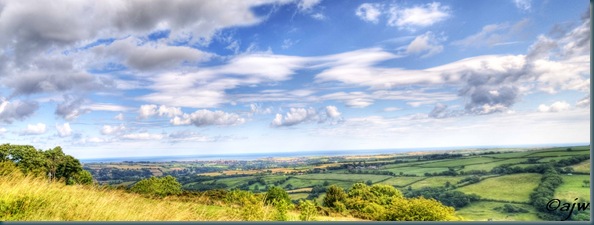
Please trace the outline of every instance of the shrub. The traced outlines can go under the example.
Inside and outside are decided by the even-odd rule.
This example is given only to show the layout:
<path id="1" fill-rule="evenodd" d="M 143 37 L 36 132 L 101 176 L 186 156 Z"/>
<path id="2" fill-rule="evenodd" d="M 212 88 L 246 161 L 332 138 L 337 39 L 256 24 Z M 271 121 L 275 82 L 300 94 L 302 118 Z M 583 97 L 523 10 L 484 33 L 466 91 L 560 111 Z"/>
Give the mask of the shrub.
<path id="1" fill-rule="evenodd" d="M 336 206 L 337 203 L 341 203 L 344 202 L 347 196 L 343 189 L 340 187 L 336 185 L 332 185 L 327 189 L 326 194 L 323 200 L 323 205 L 327 207 L 333 208 L 337 210 L 339 210 Z"/>
<path id="2" fill-rule="evenodd" d="M 137 193 L 151 196 L 156 197 L 164 197 L 170 195 L 174 195 L 181 194 L 181 183 L 177 182 L 175 178 L 171 176 L 165 176 L 167 177 L 160 178 L 152 177 L 148 179 L 144 179 L 138 182 L 132 186 L 131 191 Z"/>
<path id="3" fill-rule="evenodd" d="M 304 200 L 306 201 L 301 201 L 299 205 L 301 211 L 299 217 L 301 221 L 314 221 L 317 214 L 317 210 L 316 206 L 314 202 L 309 200 Z"/>
<path id="4" fill-rule="evenodd" d="M 275 186 L 273 186 L 267 191 L 265 199 L 265 203 L 268 204 L 276 205 L 276 203 L 286 202 L 286 203 L 290 202 L 290 198 L 288 194 L 283 188 Z"/>

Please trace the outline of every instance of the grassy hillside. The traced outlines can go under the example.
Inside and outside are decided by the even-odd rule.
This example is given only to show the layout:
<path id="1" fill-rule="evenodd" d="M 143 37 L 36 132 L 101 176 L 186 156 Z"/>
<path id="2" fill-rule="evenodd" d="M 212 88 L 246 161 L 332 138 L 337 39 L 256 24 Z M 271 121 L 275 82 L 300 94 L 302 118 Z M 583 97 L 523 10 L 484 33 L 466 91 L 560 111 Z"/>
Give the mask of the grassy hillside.
<path id="1" fill-rule="evenodd" d="M 192 201 L 183 201 L 174 198 L 152 199 L 118 190 L 101 189 L 95 186 L 77 185 L 66 185 L 28 176 L 12 174 L 7 176 L 0 176 L 0 221 L 7 221 L 15 220 L 22 221 L 237 221 L 241 219 L 230 212 L 230 208 L 223 206 L 201 204 L 199 199 Z M 316 220 L 339 221 L 360 220 L 352 217 L 339 217 L 318 216 Z M 268 207 L 263 207 L 266 218 L 272 219 L 273 209 Z M 289 220 L 299 220 L 298 212 L 289 212 Z"/>
<path id="2" fill-rule="evenodd" d="M 529 200 L 530 193 L 538 186 L 541 176 L 540 174 L 514 174 L 512 175 L 508 175 L 486 179 L 476 184 L 469 185 L 458 189 L 460 191 L 470 194 L 477 194 L 483 198 L 519 202 L 528 202 Z"/>

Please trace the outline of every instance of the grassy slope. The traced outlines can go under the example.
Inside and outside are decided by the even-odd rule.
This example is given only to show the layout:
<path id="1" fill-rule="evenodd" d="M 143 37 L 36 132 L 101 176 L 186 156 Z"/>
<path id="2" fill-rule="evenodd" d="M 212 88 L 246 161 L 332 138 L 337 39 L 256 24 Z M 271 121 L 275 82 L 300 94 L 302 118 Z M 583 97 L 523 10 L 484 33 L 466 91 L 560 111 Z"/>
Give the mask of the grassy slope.
<path id="1" fill-rule="evenodd" d="M 591 164 L 590 166 L 591 162 L 592 161 L 588 160 L 578 164 L 571 167 L 577 172 L 584 172 L 588 173 L 590 172 Z"/>
<path id="2" fill-rule="evenodd" d="M 555 197 L 564 201 L 564 203 L 566 199 L 567 201 L 573 203 L 575 198 L 579 198 L 578 202 L 590 202 L 590 187 L 583 187 L 583 180 L 590 180 L 590 175 L 562 175 L 563 183 L 562 185 L 558 187 L 555 191 Z"/>
<path id="3" fill-rule="evenodd" d="M 486 221 L 490 218 L 494 221 L 542 221 L 536 215 L 536 210 L 532 206 L 523 204 L 511 204 L 531 211 L 528 213 L 504 213 L 500 211 L 493 209 L 497 207 L 501 207 L 506 203 L 492 202 L 480 201 L 474 203 L 457 211 L 457 215 L 461 216 L 464 220 L 471 221 Z"/>
<path id="4" fill-rule="evenodd" d="M 61 183 L 53 183 L 43 179 L 19 176 L 0 176 L 0 220 L 39 221 L 234 221 L 240 219 L 230 214 L 229 207 L 201 204 L 199 198 L 192 202 L 185 202 L 173 199 L 151 199 L 119 190 L 100 190 L 96 187 L 75 185 L 67 186 Z M 333 221 L 342 220 L 358 220 L 350 217 L 324 217 L 320 216 L 316 219 Z M 290 212 L 290 219 L 298 221 L 298 212 Z M 268 216 L 273 214 L 273 210 L 267 207 L 263 209 Z"/>
<path id="5" fill-rule="evenodd" d="M 542 175 L 538 174 L 530 174 L 524 173 L 522 174 L 516 174 L 501 176 L 483 180 L 478 183 L 470 185 L 457 189 L 468 194 L 474 193 L 484 198 L 491 199 L 512 201 L 521 202 L 528 202 L 530 193 L 538 186 Z"/>

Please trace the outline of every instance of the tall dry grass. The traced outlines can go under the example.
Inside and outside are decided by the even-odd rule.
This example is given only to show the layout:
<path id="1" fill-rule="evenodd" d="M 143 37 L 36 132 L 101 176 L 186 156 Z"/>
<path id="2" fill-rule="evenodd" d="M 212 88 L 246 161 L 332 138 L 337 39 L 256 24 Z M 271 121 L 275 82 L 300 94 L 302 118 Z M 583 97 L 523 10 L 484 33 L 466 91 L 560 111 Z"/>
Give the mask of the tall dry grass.
<path id="1" fill-rule="evenodd" d="M 195 203 L 175 201 L 164 199 L 151 199 L 119 190 L 109 190 L 92 186 L 72 185 L 67 186 L 61 183 L 49 182 L 45 179 L 27 176 L 17 173 L 0 176 L 0 220 L 39 221 L 161 221 L 206 220 L 212 221 L 225 220 L 236 220 L 225 215 L 224 207 L 203 205 Z"/>
<path id="2" fill-rule="evenodd" d="M 62 182 L 51 182 L 46 179 L 32 176 L 24 175 L 18 171 L 5 172 L 0 174 L 0 221 L 231 221 L 254 220 L 273 220 L 275 211 L 272 207 L 264 206 L 253 210 L 257 211 L 262 215 L 252 218 L 247 218 L 244 209 L 222 204 L 213 204 L 203 197 L 198 197 L 190 199 L 182 199 L 178 197 L 173 197 L 161 199 L 153 199 L 120 190 L 107 189 L 95 186 L 77 185 L 66 185 Z M 320 216 L 317 220 L 332 221 L 360 220 L 352 217 L 336 217 Z M 298 212 L 292 211 L 289 215 L 289 220 L 298 220 Z"/>

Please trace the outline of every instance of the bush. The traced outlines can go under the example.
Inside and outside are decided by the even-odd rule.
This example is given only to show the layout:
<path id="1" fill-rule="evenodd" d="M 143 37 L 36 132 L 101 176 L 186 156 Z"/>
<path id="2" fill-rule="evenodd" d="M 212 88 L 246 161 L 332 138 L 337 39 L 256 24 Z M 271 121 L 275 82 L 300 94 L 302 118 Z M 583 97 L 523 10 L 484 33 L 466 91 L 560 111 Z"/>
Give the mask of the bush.
<path id="1" fill-rule="evenodd" d="M 290 198 L 287 192 L 283 189 L 281 187 L 273 186 L 267 191 L 265 199 L 265 203 L 268 204 L 276 205 L 276 203 L 279 203 L 284 202 L 288 203 L 290 202 Z"/>
<path id="2" fill-rule="evenodd" d="M 316 206 L 314 202 L 309 200 L 304 200 L 306 201 L 301 201 L 299 205 L 301 211 L 299 217 L 301 221 L 314 221 L 317 214 L 317 210 Z"/>
<path id="3" fill-rule="evenodd" d="M 342 204 L 345 200 L 347 195 L 346 194 L 342 188 L 337 186 L 338 185 L 332 185 L 327 189 L 326 194 L 323 200 L 323 205 L 334 209 L 339 210 L 337 207 L 337 203 L 341 203 L 344 207 L 344 204 Z"/>
<path id="4" fill-rule="evenodd" d="M 164 197 L 170 195 L 174 195 L 181 194 L 181 185 L 174 177 L 170 176 L 165 177 L 161 178 L 152 177 L 148 179 L 144 179 L 134 184 L 130 190 L 135 193 L 143 194 L 155 197 Z"/>

